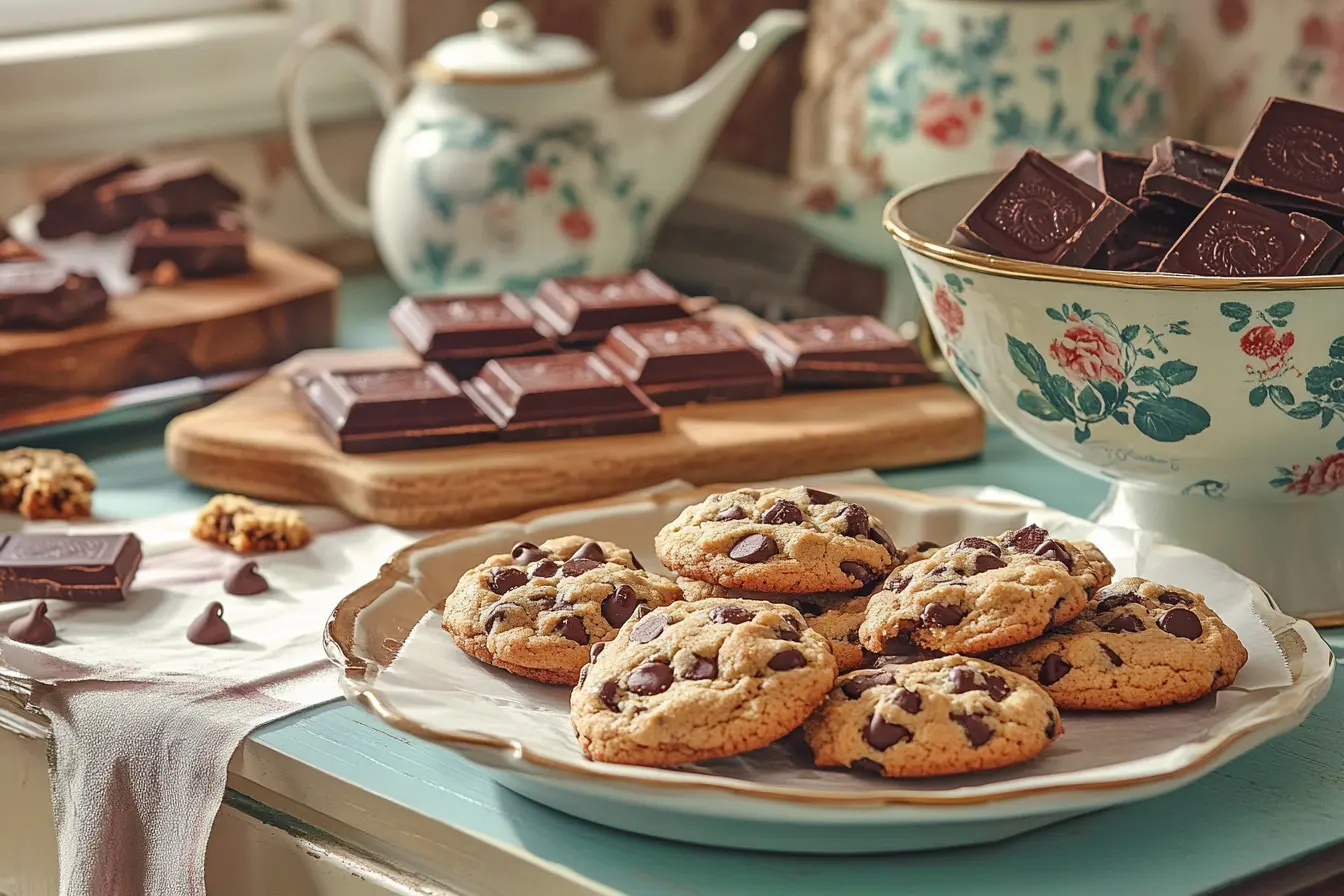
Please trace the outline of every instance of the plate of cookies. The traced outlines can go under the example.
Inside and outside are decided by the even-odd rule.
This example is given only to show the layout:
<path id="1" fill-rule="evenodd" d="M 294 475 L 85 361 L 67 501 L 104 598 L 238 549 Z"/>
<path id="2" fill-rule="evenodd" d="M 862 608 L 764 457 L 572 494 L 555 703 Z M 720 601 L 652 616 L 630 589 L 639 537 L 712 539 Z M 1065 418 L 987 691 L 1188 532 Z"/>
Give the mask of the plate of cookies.
<path id="1" fill-rule="evenodd" d="M 719 486 L 620 497 L 435 535 L 404 549 L 336 608 L 326 639 L 348 697 L 395 727 L 453 749 L 513 791 L 566 813 L 624 830 L 676 840 L 751 849 L 857 854 L 928 849 L 998 840 L 1066 817 L 1171 791 L 1299 723 L 1330 688 L 1334 655 L 1310 625 L 1282 614 L 1262 588 L 1212 558 L 1045 508 L 928 495 L 869 485 L 819 482 L 813 485 Z"/>

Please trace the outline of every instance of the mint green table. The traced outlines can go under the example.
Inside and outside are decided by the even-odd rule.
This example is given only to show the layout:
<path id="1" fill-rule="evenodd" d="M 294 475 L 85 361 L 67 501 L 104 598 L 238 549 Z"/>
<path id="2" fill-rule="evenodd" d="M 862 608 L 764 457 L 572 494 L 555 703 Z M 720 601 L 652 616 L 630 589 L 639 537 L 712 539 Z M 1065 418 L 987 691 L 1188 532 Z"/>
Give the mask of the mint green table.
<path id="1" fill-rule="evenodd" d="M 1265 873 L 1344 840 L 1344 757 L 1339 749 L 1344 722 L 1344 690 L 1336 690 L 1299 729 L 1250 753 L 1175 794 L 1078 818 L 999 844 L 931 854 L 833 858 L 766 855 L 679 845 L 616 832 L 556 813 L 500 789 L 474 767 L 437 746 L 410 740 L 348 704 L 326 705 L 268 726 L 254 735 L 248 749 L 300 763 L 331 779 L 333 789 L 352 787 L 469 834 L 469 840 L 523 851 L 524 856 L 564 867 L 593 883 L 638 896 L 818 893 L 837 894 L 919 893 L 1144 896 L 1216 892 L 1259 874 L 1254 883 L 1236 886 L 1237 894 L 1303 892 L 1296 877 L 1331 861 Z M 103 481 L 97 496 L 101 514 L 143 516 L 198 506 L 205 496 L 168 471 L 161 452 L 161 424 L 64 443 L 90 460 Z M 994 484 L 1032 495 L 1062 510 L 1085 516 L 1100 500 L 1105 486 L 1038 455 L 1002 430 L 992 428 L 982 460 L 887 474 L 889 483 L 910 489 L 956 484 Z M 398 293 L 383 277 L 350 279 L 343 293 L 342 343 L 369 347 L 388 343 L 383 317 Z M 286 811 L 231 791 L 229 804 L 283 828 L 303 828 Z M 1325 884 L 1311 893 L 1344 893 L 1344 885 Z M 471 864 L 484 860 L 468 852 L 455 859 Z M 1331 639 L 1337 650 L 1344 648 L 1343 632 Z"/>

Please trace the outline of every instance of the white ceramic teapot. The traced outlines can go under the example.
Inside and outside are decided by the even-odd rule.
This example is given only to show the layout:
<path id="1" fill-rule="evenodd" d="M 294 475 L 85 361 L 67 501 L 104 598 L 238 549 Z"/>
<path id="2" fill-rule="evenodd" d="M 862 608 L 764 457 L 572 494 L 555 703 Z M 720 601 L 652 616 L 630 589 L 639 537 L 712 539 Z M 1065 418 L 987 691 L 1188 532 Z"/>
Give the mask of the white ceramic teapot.
<path id="1" fill-rule="evenodd" d="M 299 170 L 315 197 L 333 217 L 358 232 L 372 233 L 387 269 L 408 292 L 531 291 L 542 278 L 610 273 L 634 266 L 665 215 L 689 187 L 717 131 L 764 59 L 785 39 L 807 25 L 802 12 L 775 10 L 764 13 L 709 72 L 682 91 L 652 100 L 625 102 L 613 96 L 610 75 L 587 45 L 569 36 L 535 34 L 535 21 L 521 3 L 496 3 L 481 13 L 478 31 L 445 39 L 414 67 L 411 79 L 390 67 L 348 26 L 317 26 L 294 47 L 286 63 L 282 94 Z M 389 118 L 374 150 L 367 209 L 341 194 L 323 170 L 313 143 L 303 93 L 303 66 L 317 49 L 329 44 L 353 51 L 365 62 Z"/>

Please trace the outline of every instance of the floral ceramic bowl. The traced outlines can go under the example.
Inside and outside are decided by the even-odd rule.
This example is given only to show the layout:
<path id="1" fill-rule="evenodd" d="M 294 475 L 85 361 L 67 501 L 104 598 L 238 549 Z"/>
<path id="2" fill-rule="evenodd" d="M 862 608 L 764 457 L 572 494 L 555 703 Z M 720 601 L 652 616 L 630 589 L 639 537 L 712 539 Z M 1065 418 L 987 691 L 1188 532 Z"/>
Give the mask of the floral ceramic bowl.
<path id="1" fill-rule="evenodd" d="M 1109 498 L 1097 512 L 1098 521 L 1150 531 L 1155 538 L 1216 556 L 1268 588 L 1287 611 L 1321 622 L 1344 623 L 1344 553 L 1336 548 L 1344 522 L 1344 301 L 1344 278 L 1336 276 L 1254 280 L 1081 270 L 998 258 L 944 245 L 944 237 L 999 177 L 995 172 L 947 180 L 906 191 L 889 202 L 883 222 L 903 252 L 940 348 L 967 389 L 1014 433 L 1063 463 L 1113 482 Z"/>

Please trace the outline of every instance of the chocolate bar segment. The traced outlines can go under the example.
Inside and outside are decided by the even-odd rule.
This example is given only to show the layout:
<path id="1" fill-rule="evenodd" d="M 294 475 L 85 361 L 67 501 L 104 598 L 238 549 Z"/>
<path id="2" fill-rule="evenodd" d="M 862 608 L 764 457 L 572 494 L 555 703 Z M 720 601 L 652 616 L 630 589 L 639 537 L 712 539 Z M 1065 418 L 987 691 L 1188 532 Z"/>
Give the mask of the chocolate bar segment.
<path id="1" fill-rule="evenodd" d="M 185 221 L 210 217 L 220 210 L 237 205 L 242 200 L 241 191 L 221 178 L 202 160 L 186 160 L 149 167 L 123 175 L 97 188 L 96 197 L 106 213 L 121 220 L 134 221 L 156 218 Z"/>
<path id="2" fill-rule="evenodd" d="M 10 535 L 0 546 L 0 602 L 39 599 L 91 602 L 111 602 L 125 599 L 143 556 L 141 543 L 134 534 L 82 535 L 25 533 Z"/>
<path id="3" fill-rule="evenodd" d="M 1292 276 L 1307 273 L 1325 248 L 1326 235 L 1316 228 L 1303 226 L 1288 215 L 1228 194 L 1218 194 L 1174 245 L 1159 267 L 1160 272 L 1225 277 L 1267 277 Z"/>
<path id="4" fill-rule="evenodd" d="M 117 157 L 69 173 L 60 179 L 42 196 L 43 212 L 37 224 L 37 232 L 43 239 L 52 240 L 65 238 L 84 232 L 104 235 L 129 227 L 133 220 L 122 218 L 103 207 L 96 197 L 98 189 L 118 178 L 141 169 L 143 165 L 138 160 L 127 157 Z"/>
<path id="5" fill-rule="evenodd" d="M 438 365 L 429 364 L 418 368 L 365 369 L 354 371 L 324 370 L 313 375 L 302 385 L 307 408 L 326 439 L 344 453 L 356 454 L 458 445 L 491 440 L 497 436 L 496 427 L 464 394 L 460 384 Z"/>
<path id="6" fill-rule="evenodd" d="M 507 357 L 546 353 L 555 350 L 557 340 L 548 326 L 539 320 L 525 301 L 511 292 L 487 295 L 403 297 L 389 314 L 389 322 L 404 342 L 426 360 L 441 363 L 457 377 L 473 376 L 491 357 Z"/>
<path id="7" fill-rule="evenodd" d="M 1070 266 L 1085 266 L 1130 215 L 1129 208 L 1034 151 L 1029 149 L 957 226 L 950 241 L 953 245 L 1014 259 Z"/>
<path id="8" fill-rule="evenodd" d="M 749 400 L 773 397 L 781 392 L 781 376 L 734 328 L 714 322 L 691 319 L 614 327 L 596 353 L 628 382 L 638 386 L 646 395 L 662 407 L 707 402 Z"/>
<path id="9" fill-rule="evenodd" d="M 103 319 L 107 316 L 108 295 L 98 278 L 67 272 L 47 261 L 14 261 L 0 265 L 0 329 L 35 329 L 52 330 L 68 328 Z"/>
<path id="10" fill-rule="evenodd" d="M 754 340 L 756 346 L 783 369 L 786 386 L 791 387 L 879 387 L 934 382 L 936 378 L 914 345 L 874 318 L 867 316 L 835 316 L 792 321 L 762 328 Z"/>
<path id="11" fill-rule="evenodd" d="M 1301 273 L 1305 275 L 1329 274 L 1344 255 L 1344 236 L 1325 222 L 1315 217 L 1291 211 L 1289 217 L 1295 227 L 1306 234 L 1309 242 L 1316 243 L 1317 247 Z"/>
<path id="12" fill-rule="evenodd" d="M 580 437 L 657 431 L 660 427 L 660 409 L 636 387 L 626 384 L 597 354 L 580 352 L 556 355 L 490 360 L 475 378 L 463 384 L 463 388 L 482 411 L 498 425 L 502 441 Z"/>
<path id="13" fill-rule="evenodd" d="M 1151 159 L 1142 156 L 1112 151 L 1104 151 L 1098 154 L 1097 161 L 1100 188 L 1108 195 L 1120 202 L 1128 205 L 1134 200 L 1139 198 L 1140 186 Z"/>
<path id="14" fill-rule="evenodd" d="M 1149 199 L 1157 199 L 1179 207 L 1195 210 L 1201 210 L 1217 193 L 1233 162 L 1232 157 L 1196 143 L 1167 137 L 1154 146 L 1153 159 L 1143 177 L 1139 196 Z"/>
<path id="15" fill-rule="evenodd" d="M 129 272 L 136 274 L 153 272 L 162 265 L 169 264 L 184 278 L 204 278 L 228 276 L 251 270 L 247 251 L 248 229 L 242 215 L 227 210 L 197 223 L 174 223 L 161 219 L 146 220 L 137 224 L 132 231 L 133 252 Z"/>
<path id="16" fill-rule="evenodd" d="M 547 280 L 539 286 L 536 296 L 536 313 L 559 337 L 560 344 L 567 347 L 590 347 L 603 340 L 611 328 L 620 325 L 676 319 L 688 317 L 681 293 L 650 271 L 642 270 L 634 273 L 610 276 L 586 276 Z"/>
<path id="17" fill-rule="evenodd" d="M 1226 177 L 1222 190 L 1277 209 L 1329 216 L 1344 216 L 1344 112 L 1288 99 L 1273 98 L 1263 109 Z"/>

